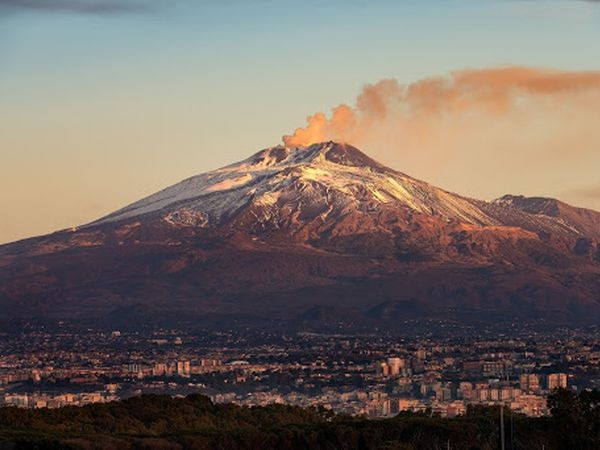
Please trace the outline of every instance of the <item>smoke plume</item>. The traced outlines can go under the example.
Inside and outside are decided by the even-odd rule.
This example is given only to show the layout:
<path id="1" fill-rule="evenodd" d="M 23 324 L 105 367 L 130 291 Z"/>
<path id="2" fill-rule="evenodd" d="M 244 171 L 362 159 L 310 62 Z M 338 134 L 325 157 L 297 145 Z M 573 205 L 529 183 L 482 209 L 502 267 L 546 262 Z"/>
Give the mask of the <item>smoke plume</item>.
<path id="1" fill-rule="evenodd" d="M 304 146 L 327 140 L 337 140 L 359 145 L 377 133 L 393 129 L 403 129 L 410 139 L 423 139 L 435 130 L 431 128 L 442 126 L 444 122 L 462 120 L 470 116 L 487 116 L 491 118 L 499 118 L 529 110 L 547 108 L 549 113 L 554 109 L 567 107 L 570 100 L 588 95 L 592 92 L 597 96 L 600 85 L 600 72 L 566 72 L 518 67 L 509 67 L 500 69 L 467 70 L 454 73 L 450 76 L 424 79 L 411 84 L 404 85 L 393 79 L 388 79 L 364 86 L 353 107 L 343 104 L 333 109 L 329 119 L 322 111 L 308 117 L 306 127 L 296 129 L 294 133 L 283 137 L 286 146 Z"/>

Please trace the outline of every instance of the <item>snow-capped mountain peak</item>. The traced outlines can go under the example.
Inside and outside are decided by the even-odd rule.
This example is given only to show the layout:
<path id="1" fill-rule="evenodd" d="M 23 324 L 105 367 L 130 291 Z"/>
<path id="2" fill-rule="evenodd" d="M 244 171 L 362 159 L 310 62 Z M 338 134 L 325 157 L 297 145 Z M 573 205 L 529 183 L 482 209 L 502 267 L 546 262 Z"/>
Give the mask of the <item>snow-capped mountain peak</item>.
<path id="1" fill-rule="evenodd" d="M 494 220 L 481 210 L 474 201 L 440 189 L 383 166 L 352 146 L 333 142 L 325 142 L 306 147 L 290 148 L 279 146 L 264 149 L 243 161 L 187 179 L 126 207 L 94 223 L 99 224 L 124 220 L 139 216 L 158 214 L 165 216 L 184 209 L 187 215 L 191 211 L 206 217 L 205 225 L 218 224 L 235 216 L 245 207 L 260 207 L 268 209 L 280 209 L 287 205 L 297 213 L 300 209 L 311 210 L 332 208 L 341 214 L 357 210 L 374 212 L 383 205 L 390 207 L 407 207 L 419 213 L 441 216 L 446 219 L 479 224 L 495 224 Z"/>

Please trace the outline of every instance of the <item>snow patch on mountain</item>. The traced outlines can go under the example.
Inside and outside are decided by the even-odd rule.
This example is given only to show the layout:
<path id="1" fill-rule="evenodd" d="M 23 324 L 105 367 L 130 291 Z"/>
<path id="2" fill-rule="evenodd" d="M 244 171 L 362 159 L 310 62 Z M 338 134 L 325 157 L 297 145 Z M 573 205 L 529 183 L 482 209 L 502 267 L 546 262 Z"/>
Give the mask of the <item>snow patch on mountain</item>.
<path id="1" fill-rule="evenodd" d="M 215 184 L 208 186 L 205 190 L 208 192 L 212 192 L 232 189 L 233 188 L 242 186 L 246 184 L 253 179 L 250 174 L 246 174 L 239 177 L 230 179 L 230 178 L 224 180 Z"/>

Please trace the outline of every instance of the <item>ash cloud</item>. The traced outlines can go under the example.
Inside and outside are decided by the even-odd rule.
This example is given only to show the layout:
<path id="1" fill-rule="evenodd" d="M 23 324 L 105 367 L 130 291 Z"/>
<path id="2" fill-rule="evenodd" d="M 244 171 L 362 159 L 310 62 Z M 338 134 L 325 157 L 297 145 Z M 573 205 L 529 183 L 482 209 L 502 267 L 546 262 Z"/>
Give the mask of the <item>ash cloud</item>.
<path id="1" fill-rule="evenodd" d="M 431 135 L 436 127 L 456 121 L 473 120 L 477 118 L 496 120 L 530 114 L 533 120 L 537 114 L 546 113 L 550 115 L 567 110 L 575 114 L 594 112 L 585 108 L 586 103 L 592 102 L 593 106 L 600 106 L 597 101 L 600 90 L 600 71 L 570 72 L 520 67 L 505 67 L 488 69 L 458 71 L 449 76 L 423 79 L 410 84 L 403 84 L 390 78 L 365 86 L 353 106 L 343 104 L 333 108 L 329 119 L 322 111 L 308 117 L 306 126 L 296 129 L 294 133 L 283 137 L 284 143 L 289 146 L 302 146 L 325 140 L 338 140 L 356 144 L 365 144 L 376 134 L 392 130 L 404 130 L 411 137 Z"/>

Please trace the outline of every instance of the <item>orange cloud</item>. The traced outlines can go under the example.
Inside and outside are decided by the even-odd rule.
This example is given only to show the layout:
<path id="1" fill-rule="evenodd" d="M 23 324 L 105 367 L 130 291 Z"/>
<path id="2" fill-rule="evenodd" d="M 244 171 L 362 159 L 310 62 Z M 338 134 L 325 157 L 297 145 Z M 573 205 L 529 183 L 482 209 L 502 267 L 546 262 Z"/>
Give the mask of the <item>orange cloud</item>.
<path id="1" fill-rule="evenodd" d="M 287 146 L 304 146 L 324 140 L 338 140 L 368 147 L 373 139 L 387 136 L 386 147 L 393 147 L 400 143 L 393 140 L 401 137 L 403 146 L 408 142 L 421 142 L 442 132 L 456 135 L 458 128 L 450 129 L 453 122 L 460 128 L 466 119 L 472 121 L 474 116 L 491 120 L 500 118 L 505 121 L 507 117 L 535 118 L 537 114 L 552 113 L 553 109 L 577 108 L 574 102 L 586 103 L 583 98 L 593 92 L 597 101 L 600 85 L 600 72 L 570 72 L 522 67 L 499 68 L 456 72 L 447 77 L 428 78 L 407 85 L 388 79 L 364 87 L 354 106 L 342 105 L 334 108 L 329 119 L 324 113 L 319 112 L 309 117 L 307 126 L 296 129 L 294 134 L 282 137 Z"/>

